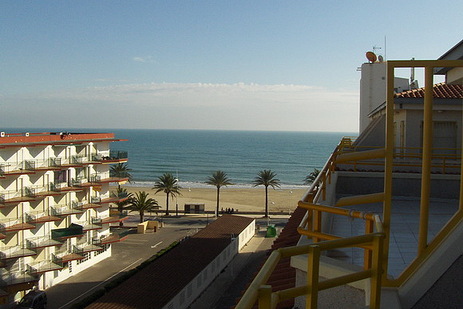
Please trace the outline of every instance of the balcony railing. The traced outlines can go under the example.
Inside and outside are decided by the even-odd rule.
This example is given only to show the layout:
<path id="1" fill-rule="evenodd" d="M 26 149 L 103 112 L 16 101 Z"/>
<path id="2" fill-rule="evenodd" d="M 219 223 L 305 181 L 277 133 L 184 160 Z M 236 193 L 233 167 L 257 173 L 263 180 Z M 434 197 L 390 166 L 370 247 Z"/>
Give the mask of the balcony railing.
<path id="1" fill-rule="evenodd" d="M 36 227 L 32 224 L 24 223 L 21 217 L 17 218 L 9 218 L 1 219 L 0 222 L 0 232 L 13 232 L 23 230 L 32 229 Z"/>
<path id="2" fill-rule="evenodd" d="M 24 187 L 24 188 L 18 191 L 14 190 L 8 190 L 0 191 L 0 203 L 5 204 L 15 204 L 26 201 L 31 201 L 35 199 L 36 197 L 35 191 L 33 188 L 29 187 Z"/>
<path id="3" fill-rule="evenodd" d="M 58 246 L 62 245 L 62 242 L 55 240 L 48 236 L 46 237 L 42 237 L 30 238 L 26 239 L 26 248 L 33 249 L 35 249 L 47 247 Z"/>
<path id="4" fill-rule="evenodd" d="M 93 251 L 98 251 L 103 250 L 103 247 L 96 245 L 92 239 L 90 243 L 84 240 L 85 241 L 78 241 L 76 245 L 77 248 L 83 253 L 85 253 Z"/>
<path id="5" fill-rule="evenodd" d="M 73 260 L 79 260 L 84 258 L 83 255 L 83 250 L 73 245 L 71 251 L 59 251 L 52 255 L 54 263 L 58 264 L 62 264 Z"/>
<path id="6" fill-rule="evenodd" d="M 83 211 L 79 206 L 79 202 L 72 202 L 71 205 L 64 204 L 60 204 L 53 206 L 50 207 L 52 216 L 65 216 L 70 215 L 83 213 Z"/>
<path id="7" fill-rule="evenodd" d="M 10 246 L 0 247 L 0 260 L 14 259 L 22 257 L 31 256 L 33 256 L 37 254 L 36 252 L 27 248 L 25 248 L 21 245 L 17 245 L 19 246 Z"/>
<path id="8" fill-rule="evenodd" d="M 29 223 L 42 223 L 47 222 L 58 221 L 62 220 L 61 218 L 54 216 L 49 215 L 48 212 L 42 211 L 33 211 L 35 212 L 31 212 L 25 213 L 25 221 Z"/>
<path id="9" fill-rule="evenodd" d="M 61 164 L 64 166 L 79 166 L 83 165 L 84 157 L 75 155 L 73 156 L 68 157 L 70 158 L 64 159 L 64 162 Z"/>
<path id="10" fill-rule="evenodd" d="M 27 283 L 31 283 L 38 282 L 39 278 L 32 276 L 25 272 L 8 272 L 3 274 L 2 274 L 0 278 L 0 286 L 4 286 L 3 287 L 16 284 Z"/>
<path id="11" fill-rule="evenodd" d="M 118 231 L 114 231 L 111 233 L 107 235 L 103 235 L 100 239 L 95 239 L 93 240 L 95 245 L 103 245 L 118 242 L 125 240 L 130 232 L 128 230 L 124 229 L 125 230 Z"/>
<path id="12" fill-rule="evenodd" d="M 105 224 L 116 223 L 121 222 L 128 219 L 128 215 L 127 211 L 123 211 L 121 214 L 104 218 L 101 219 L 101 224 Z"/>
<path id="13" fill-rule="evenodd" d="M 27 265 L 27 273 L 33 276 L 35 276 L 51 271 L 60 270 L 64 267 L 58 263 L 54 263 L 56 262 L 52 260 L 44 260 L 39 262 Z"/>

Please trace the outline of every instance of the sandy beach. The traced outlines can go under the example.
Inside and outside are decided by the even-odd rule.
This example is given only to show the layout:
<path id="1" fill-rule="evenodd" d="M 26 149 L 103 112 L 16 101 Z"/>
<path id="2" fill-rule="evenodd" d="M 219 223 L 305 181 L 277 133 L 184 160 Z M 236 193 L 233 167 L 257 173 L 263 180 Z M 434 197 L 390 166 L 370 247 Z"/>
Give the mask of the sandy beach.
<path id="1" fill-rule="evenodd" d="M 251 211 L 253 212 L 264 211 L 265 205 L 265 188 L 263 186 L 254 188 L 244 188 L 222 187 L 220 190 L 220 208 L 226 209 L 231 208 L 240 211 L 246 212 Z M 217 190 L 213 187 L 209 188 L 182 188 L 180 196 L 169 201 L 169 212 L 175 212 L 177 202 L 179 211 L 183 211 L 185 204 L 205 204 L 206 211 L 214 211 L 216 206 L 216 198 Z M 269 212 L 277 212 L 290 213 L 296 208 L 298 202 L 306 191 L 306 189 L 275 189 L 269 188 Z M 154 190 L 148 187 L 122 186 L 130 192 L 146 191 L 150 197 L 155 199 L 161 207 L 161 211 L 165 211 L 166 199 L 165 193 L 161 192 L 154 194 Z"/>

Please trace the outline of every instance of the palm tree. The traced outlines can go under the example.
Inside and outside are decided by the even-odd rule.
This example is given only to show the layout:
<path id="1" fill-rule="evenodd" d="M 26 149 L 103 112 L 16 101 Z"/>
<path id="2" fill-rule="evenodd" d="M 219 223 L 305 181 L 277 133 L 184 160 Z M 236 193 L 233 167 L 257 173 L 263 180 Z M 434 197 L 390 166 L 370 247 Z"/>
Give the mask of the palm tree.
<path id="1" fill-rule="evenodd" d="M 110 167 L 110 177 L 124 178 L 128 178 L 128 181 L 131 182 L 132 180 L 132 176 L 130 173 L 131 169 L 129 168 L 128 167 L 127 163 L 119 163 Z M 118 182 L 118 188 L 120 188 L 120 184 Z"/>
<path id="2" fill-rule="evenodd" d="M 156 210 L 160 208 L 156 200 L 152 198 L 148 198 L 149 193 L 147 193 L 144 191 L 140 191 L 136 193 L 135 192 L 135 197 L 130 198 L 130 203 L 128 207 L 126 207 L 132 211 L 138 211 L 140 216 L 140 223 L 144 222 L 143 221 L 144 213 L 146 211 L 152 211 L 153 209 L 157 209 Z"/>
<path id="3" fill-rule="evenodd" d="M 181 187 L 178 184 L 178 179 L 174 178 L 174 176 L 170 173 L 164 173 L 162 176 L 158 177 L 158 181 L 154 185 L 153 189 L 156 189 L 155 194 L 162 191 L 162 192 L 166 193 L 166 215 L 169 215 L 169 196 L 170 194 L 172 198 L 177 195 L 181 195 L 180 192 Z"/>
<path id="4" fill-rule="evenodd" d="M 207 179 L 206 183 L 210 185 L 216 186 L 217 190 L 217 196 L 216 213 L 217 218 L 219 214 L 219 206 L 220 188 L 223 186 L 232 185 L 232 184 L 226 173 L 222 171 L 216 171 Z"/>
<path id="5" fill-rule="evenodd" d="M 133 194 L 128 192 L 127 189 L 119 187 L 118 187 L 116 192 L 117 196 L 120 201 L 116 202 L 117 208 L 121 214 L 125 207 L 131 203 L 131 199 L 133 196 Z"/>
<path id="6" fill-rule="evenodd" d="M 304 184 L 307 185 L 308 185 L 314 182 L 319 174 L 320 174 L 320 170 L 314 168 L 312 172 L 307 175 L 304 180 Z"/>
<path id="7" fill-rule="evenodd" d="M 280 180 L 276 178 L 275 179 L 276 175 L 277 174 L 270 170 L 263 170 L 258 173 L 258 176 L 254 179 L 253 183 L 255 187 L 260 185 L 264 185 L 265 187 L 265 217 L 268 217 L 269 212 L 268 211 L 268 187 L 271 186 L 274 190 L 276 187 L 280 187 Z"/>

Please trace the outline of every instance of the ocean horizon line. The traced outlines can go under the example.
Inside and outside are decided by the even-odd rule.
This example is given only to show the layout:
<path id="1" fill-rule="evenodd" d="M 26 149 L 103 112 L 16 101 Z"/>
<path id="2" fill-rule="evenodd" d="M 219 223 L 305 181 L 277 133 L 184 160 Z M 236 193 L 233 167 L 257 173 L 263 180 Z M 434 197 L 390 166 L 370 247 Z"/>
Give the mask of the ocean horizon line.
<path id="1" fill-rule="evenodd" d="M 178 182 L 179 186 L 183 189 L 200 188 L 204 188 L 215 189 L 216 187 L 208 184 L 204 182 L 194 182 L 188 181 L 186 182 Z M 152 188 L 156 181 L 132 181 L 127 183 L 122 186 L 133 187 Z M 263 188 L 263 185 L 255 186 L 253 184 L 245 183 L 237 183 L 230 185 L 221 187 L 221 189 L 227 188 L 248 189 L 256 189 Z M 303 189 L 308 189 L 309 185 L 280 184 L 280 187 L 275 188 L 275 190 L 282 190 Z"/>
<path id="2" fill-rule="evenodd" d="M 133 131 L 137 130 L 144 131 L 142 130 L 151 131 L 192 131 L 215 132 L 244 132 L 257 133 L 259 132 L 266 133 L 321 133 L 345 134 L 349 135 L 358 135 L 358 132 L 336 131 L 313 131 L 291 130 L 276 130 L 268 129 L 270 130 L 258 129 L 199 129 L 191 128 L 193 129 L 183 128 L 119 128 L 88 128 L 90 127 L 82 128 L 60 127 L 55 128 L 45 127 L 6 127 L 1 130 L 11 129 L 28 130 L 44 130 L 52 132 L 76 130 L 76 131 L 81 130 L 85 131 L 87 133 L 91 133 L 90 129 L 91 130 L 113 131 L 117 131 L 128 130 Z M 13 133 L 19 133 L 18 131 Z"/>

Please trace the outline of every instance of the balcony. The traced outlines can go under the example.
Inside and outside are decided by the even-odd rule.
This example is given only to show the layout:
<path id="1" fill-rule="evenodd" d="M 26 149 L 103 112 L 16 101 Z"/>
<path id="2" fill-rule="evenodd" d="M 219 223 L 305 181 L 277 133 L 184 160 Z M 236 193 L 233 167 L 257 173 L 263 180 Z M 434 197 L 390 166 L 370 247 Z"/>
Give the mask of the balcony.
<path id="1" fill-rule="evenodd" d="M 102 237 L 99 239 L 94 239 L 95 245 L 104 245 L 117 242 L 123 241 L 127 239 L 129 231 L 124 229 L 125 230 L 115 231 L 107 235 L 101 236 Z"/>
<path id="2" fill-rule="evenodd" d="M 30 160 L 24 160 L 26 161 L 18 162 L 8 162 L 2 163 L 2 166 L 1 166 L 3 178 L 7 176 L 13 175 L 34 174 L 36 173 L 35 169 L 35 165 L 34 161 Z"/>
<path id="3" fill-rule="evenodd" d="M 31 250 L 27 248 L 23 248 L 23 247 L 24 246 L 21 245 L 17 246 L 10 246 L 0 247 L 0 260 L 4 261 L 7 260 L 12 259 L 16 259 L 22 257 L 33 256 L 37 254 L 36 252 Z"/>
<path id="4" fill-rule="evenodd" d="M 83 236 L 84 232 L 83 231 L 83 227 L 80 225 L 76 225 L 78 224 L 71 223 L 69 227 L 68 228 L 52 229 L 51 232 L 51 238 L 58 241 L 63 241 L 70 238 L 79 237 Z"/>
<path id="5" fill-rule="evenodd" d="M 130 197 L 126 196 L 128 195 L 118 196 L 117 192 L 111 191 L 109 197 L 105 198 L 102 198 L 101 204 L 102 203 L 117 203 L 125 201 Z"/>
<path id="6" fill-rule="evenodd" d="M 0 179 L 2 179 L 6 178 L 5 174 L 4 173 L 4 168 L 3 164 L 0 164 Z"/>
<path id="7" fill-rule="evenodd" d="M 56 190 L 59 190 L 60 192 L 79 191 L 85 191 L 83 190 L 85 189 L 80 186 L 81 182 L 82 181 L 77 179 L 73 179 L 68 182 L 54 183 Z"/>
<path id="8" fill-rule="evenodd" d="M 64 193 L 60 188 L 60 187 L 51 182 L 46 186 L 38 186 L 34 187 L 35 192 L 37 196 L 41 197 L 50 196 L 58 196 Z"/>
<path id="9" fill-rule="evenodd" d="M 83 251 L 77 247 L 73 245 L 72 247 L 72 251 L 71 252 L 67 251 L 56 252 L 56 254 L 52 254 L 53 260 L 55 264 L 61 264 L 69 262 L 75 260 L 80 260 L 84 258 L 83 253 Z"/>
<path id="10" fill-rule="evenodd" d="M 22 219 L 20 218 L 10 218 L 12 219 L 6 218 L 8 219 L 4 219 L 0 220 L 0 232 L 2 233 L 15 232 L 22 230 L 34 229 L 35 227 L 34 225 L 27 223 L 23 223 Z"/>
<path id="11" fill-rule="evenodd" d="M 35 193 L 35 190 L 31 187 L 24 187 L 24 188 L 18 191 L 14 190 L 9 190 L 1 191 L 0 194 L 0 208 L 7 206 L 14 206 L 22 202 L 27 202 L 36 200 L 37 196 Z"/>
<path id="12" fill-rule="evenodd" d="M 62 164 L 63 167 L 83 167 L 84 165 L 83 160 L 84 162 L 84 158 L 85 157 L 73 155 L 75 156 L 71 156 L 63 161 Z"/>
<path id="13" fill-rule="evenodd" d="M 7 272 L 2 274 L 0 280 L 0 286 L 4 287 L 8 287 L 8 291 L 11 293 L 16 293 L 17 291 L 31 289 L 39 280 L 39 278 L 32 276 L 25 272 Z M 12 287 L 15 286 L 15 288 Z"/>
<path id="14" fill-rule="evenodd" d="M 31 212 L 25 213 L 25 221 L 28 223 L 32 224 L 36 224 L 48 222 L 60 221 L 63 219 L 62 218 L 55 216 L 50 215 L 46 212 L 42 211 L 34 211 L 36 212 Z"/>
<path id="15" fill-rule="evenodd" d="M 109 156 L 103 156 L 102 159 L 102 163 L 104 164 L 123 163 L 128 161 L 128 152 L 126 151 L 110 151 L 109 154 Z"/>
<path id="16" fill-rule="evenodd" d="M 57 171 L 62 169 L 62 163 L 61 165 L 62 160 L 63 159 L 59 158 L 53 157 L 55 158 L 49 158 L 45 160 L 35 160 L 35 170 L 40 171 L 49 171 L 49 170 L 53 171 Z"/>
<path id="17" fill-rule="evenodd" d="M 104 249 L 102 247 L 97 245 L 96 243 L 100 243 L 99 240 L 92 240 L 92 243 L 82 242 L 78 242 L 76 246 L 77 248 L 77 249 L 81 250 L 82 253 L 86 253 L 94 251 L 100 251 Z"/>
<path id="18" fill-rule="evenodd" d="M 50 237 L 35 237 L 37 238 L 32 238 L 26 239 L 26 248 L 31 249 L 39 249 L 47 247 L 60 246 L 62 245 L 62 242 L 55 240 Z"/>
<path id="19" fill-rule="evenodd" d="M 126 212 L 121 213 L 121 214 L 100 219 L 102 224 L 118 223 L 124 221 L 128 219 L 128 215 L 127 212 Z"/>
<path id="20" fill-rule="evenodd" d="M 101 202 L 100 204 L 101 200 L 99 197 L 93 197 L 89 200 L 91 201 L 77 202 L 73 202 L 76 204 L 72 205 L 77 209 L 83 210 L 100 208 L 102 207 Z"/>
<path id="21" fill-rule="evenodd" d="M 91 221 L 89 222 L 78 222 L 76 223 L 83 226 L 83 231 L 86 232 L 86 231 L 102 229 L 101 220 L 97 218 L 91 218 Z"/>
<path id="22" fill-rule="evenodd" d="M 51 215 L 54 216 L 65 216 L 77 214 L 81 214 L 85 211 L 79 207 L 83 203 L 77 202 L 72 202 L 71 205 L 58 204 L 58 205 L 53 206 L 49 207 L 51 208 Z"/>
<path id="23" fill-rule="evenodd" d="M 28 273 L 33 276 L 38 276 L 46 272 L 58 270 L 60 270 L 64 267 L 61 265 L 56 263 L 52 260 L 44 260 L 39 262 L 27 265 L 27 273 Z"/>

